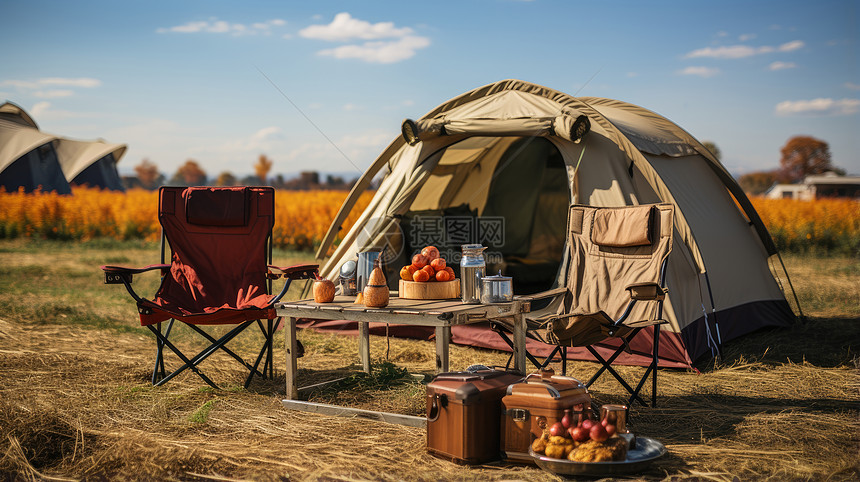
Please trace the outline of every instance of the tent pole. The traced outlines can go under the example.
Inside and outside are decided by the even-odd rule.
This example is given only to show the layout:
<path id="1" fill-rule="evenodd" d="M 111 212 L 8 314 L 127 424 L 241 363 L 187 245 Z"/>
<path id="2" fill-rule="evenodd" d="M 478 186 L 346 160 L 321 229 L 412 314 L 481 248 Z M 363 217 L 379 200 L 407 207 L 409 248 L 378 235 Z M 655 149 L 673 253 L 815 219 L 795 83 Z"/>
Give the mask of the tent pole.
<path id="1" fill-rule="evenodd" d="M 721 339 L 721 334 L 718 320 L 716 316 L 715 302 L 714 301 L 713 294 L 709 278 L 708 272 L 707 271 L 704 273 L 709 296 L 712 309 L 712 316 L 715 328 L 717 334 L 718 362 L 721 362 L 723 355 L 723 347 Z"/>
<path id="2" fill-rule="evenodd" d="M 803 324 L 806 320 L 805 316 L 803 313 L 795 290 L 791 281 L 788 273 L 780 253 L 777 249 L 776 254 L 787 280 L 799 312 L 799 319 Z"/>

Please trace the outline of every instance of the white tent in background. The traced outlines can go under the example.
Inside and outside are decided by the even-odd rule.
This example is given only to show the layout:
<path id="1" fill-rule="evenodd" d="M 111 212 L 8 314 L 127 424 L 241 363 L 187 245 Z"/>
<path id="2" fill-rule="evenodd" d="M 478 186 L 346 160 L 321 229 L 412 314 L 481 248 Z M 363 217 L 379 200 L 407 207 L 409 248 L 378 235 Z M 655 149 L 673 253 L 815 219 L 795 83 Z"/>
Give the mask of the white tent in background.
<path id="1" fill-rule="evenodd" d="M 15 191 L 22 187 L 28 192 L 40 187 L 44 191 L 55 191 L 62 194 L 71 193 L 70 185 L 86 185 L 114 190 L 124 190 L 115 165 L 127 150 L 126 144 L 110 144 L 103 141 L 84 141 L 69 139 L 40 131 L 35 121 L 20 107 L 10 102 L 0 105 L 0 183 L 8 191 Z"/>
<path id="2" fill-rule="evenodd" d="M 126 144 L 110 144 L 100 140 L 91 142 L 60 138 L 58 143 L 57 152 L 64 175 L 71 185 L 85 185 L 120 191 L 124 190 L 116 165 L 125 153 L 127 148 Z"/>
<path id="3" fill-rule="evenodd" d="M 55 191 L 62 194 L 71 193 L 70 188 L 59 164 L 56 149 L 58 137 L 40 131 L 35 121 L 21 108 L 10 102 L 0 105 L 0 186 L 4 186 L 7 191 L 16 191 L 22 187 L 27 193 L 40 187 L 45 191 Z"/>

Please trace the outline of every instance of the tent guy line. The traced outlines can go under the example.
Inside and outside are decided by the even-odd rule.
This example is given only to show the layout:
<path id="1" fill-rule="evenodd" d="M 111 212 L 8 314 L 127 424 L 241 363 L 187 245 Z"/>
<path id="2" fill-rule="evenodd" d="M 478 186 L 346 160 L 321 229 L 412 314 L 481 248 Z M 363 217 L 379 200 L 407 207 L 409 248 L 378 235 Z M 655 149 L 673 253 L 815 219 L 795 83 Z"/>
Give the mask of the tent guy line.
<path id="1" fill-rule="evenodd" d="M 327 141 L 341 154 L 343 158 L 353 166 L 359 174 L 364 171 L 355 164 L 337 145 L 317 124 L 313 122 L 307 114 L 299 108 L 297 104 L 284 93 L 282 89 L 269 78 L 259 67 L 255 66 L 256 70 L 293 106 Z"/>

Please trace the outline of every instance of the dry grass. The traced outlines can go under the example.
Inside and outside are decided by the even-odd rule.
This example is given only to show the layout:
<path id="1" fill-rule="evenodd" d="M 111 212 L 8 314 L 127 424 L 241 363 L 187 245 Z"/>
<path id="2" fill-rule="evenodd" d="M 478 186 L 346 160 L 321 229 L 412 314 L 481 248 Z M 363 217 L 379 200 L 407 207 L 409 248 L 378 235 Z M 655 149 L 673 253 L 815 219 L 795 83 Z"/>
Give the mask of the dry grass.
<path id="1" fill-rule="evenodd" d="M 424 430 L 374 422 L 288 411 L 282 407 L 283 371 L 273 381 L 253 383 L 249 390 L 240 389 L 243 376 L 230 359 L 217 355 L 201 368 L 225 389 L 213 391 L 192 374 L 184 374 L 161 388 L 148 384 L 153 354 L 152 338 L 136 324 L 134 308 L 121 287 L 100 285 L 99 264 L 149 265 L 158 256 L 151 246 L 126 244 L 93 245 L 33 244 L 0 241 L 0 474 L 22 479 L 108 479 L 401 480 L 477 479 L 482 480 L 557 480 L 536 468 L 500 465 L 465 468 L 435 458 L 424 452 Z M 810 320 L 792 329 L 757 333 L 726 347 L 724 360 L 696 372 L 661 370 L 659 409 L 633 409 L 630 424 L 636 432 L 663 440 L 671 452 L 641 477 L 647 479 L 712 480 L 857 480 L 860 443 L 860 397 L 856 349 L 860 344 L 860 263 L 855 259 L 808 259 L 796 257 L 787 260 Z M 373 337 L 371 349 L 378 367 L 388 367 L 387 377 L 356 378 L 338 390 L 311 394 L 317 400 L 409 414 L 421 414 L 425 403 L 421 381 L 383 363 L 385 359 L 412 373 L 431 374 L 434 357 L 433 343 Z M 302 385 L 358 373 L 355 337 L 300 332 L 308 353 L 299 363 Z M 504 364 L 506 354 L 452 346 L 451 366 L 457 370 L 473 363 Z M 592 388 L 598 403 L 618 402 L 624 397 L 620 386 L 606 378 Z M 586 379 L 595 369 L 592 363 L 572 363 L 568 372 Z M 283 338 L 277 337 L 277 368 L 283 367 Z M 193 339 L 180 333 L 179 343 L 190 348 Z M 641 367 L 621 367 L 625 374 L 640 373 Z M 155 283 L 142 278 L 134 284 L 149 288 Z M 240 352 L 255 340 L 240 340 Z M 282 252 L 278 262 L 288 263 L 290 255 Z"/>

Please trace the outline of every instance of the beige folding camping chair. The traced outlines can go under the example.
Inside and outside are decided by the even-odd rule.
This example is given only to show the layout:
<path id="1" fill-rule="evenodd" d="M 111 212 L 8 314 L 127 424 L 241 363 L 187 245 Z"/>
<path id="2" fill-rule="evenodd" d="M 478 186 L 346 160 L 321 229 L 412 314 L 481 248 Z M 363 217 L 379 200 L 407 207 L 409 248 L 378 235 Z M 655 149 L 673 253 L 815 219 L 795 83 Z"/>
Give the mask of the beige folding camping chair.
<path id="1" fill-rule="evenodd" d="M 565 287 L 531 296 L 535 298 L 553 298 L 548 307 L 533 312 L 526 318 L 531 337 L 557 346 L 543 362 L 528 353 L 527 357 L 537 368 L 544 368 L 559 352 L 564 362 L 567 347 L 584 347 L 603 365 L 585 385 L 589 386 L 605 372 L 612 374 L 630 394 L 628 405 L 636 401 L 649 406 L 639 394 L 648 378 L 652 377 L 652 406 L 656 406 L 658 353 L 660 325 L 667 323 L 662 317 L 664 297 L 668 291 L 665 286 L 667 258 L 672 248 L 674 207 L 669 203 L 615 208 L 575 205 L 570 208 L 568 229 L 569 261 Z M 652 361 L 634 389 L 611 365 L 625 351 L 648 356 Z M 618 347 L 611 357 L 604 358 L 592 345 L 611 339 L 617 340 Z M 510 339 L 498 323 L 494 327 L 510 345 Z"/>

